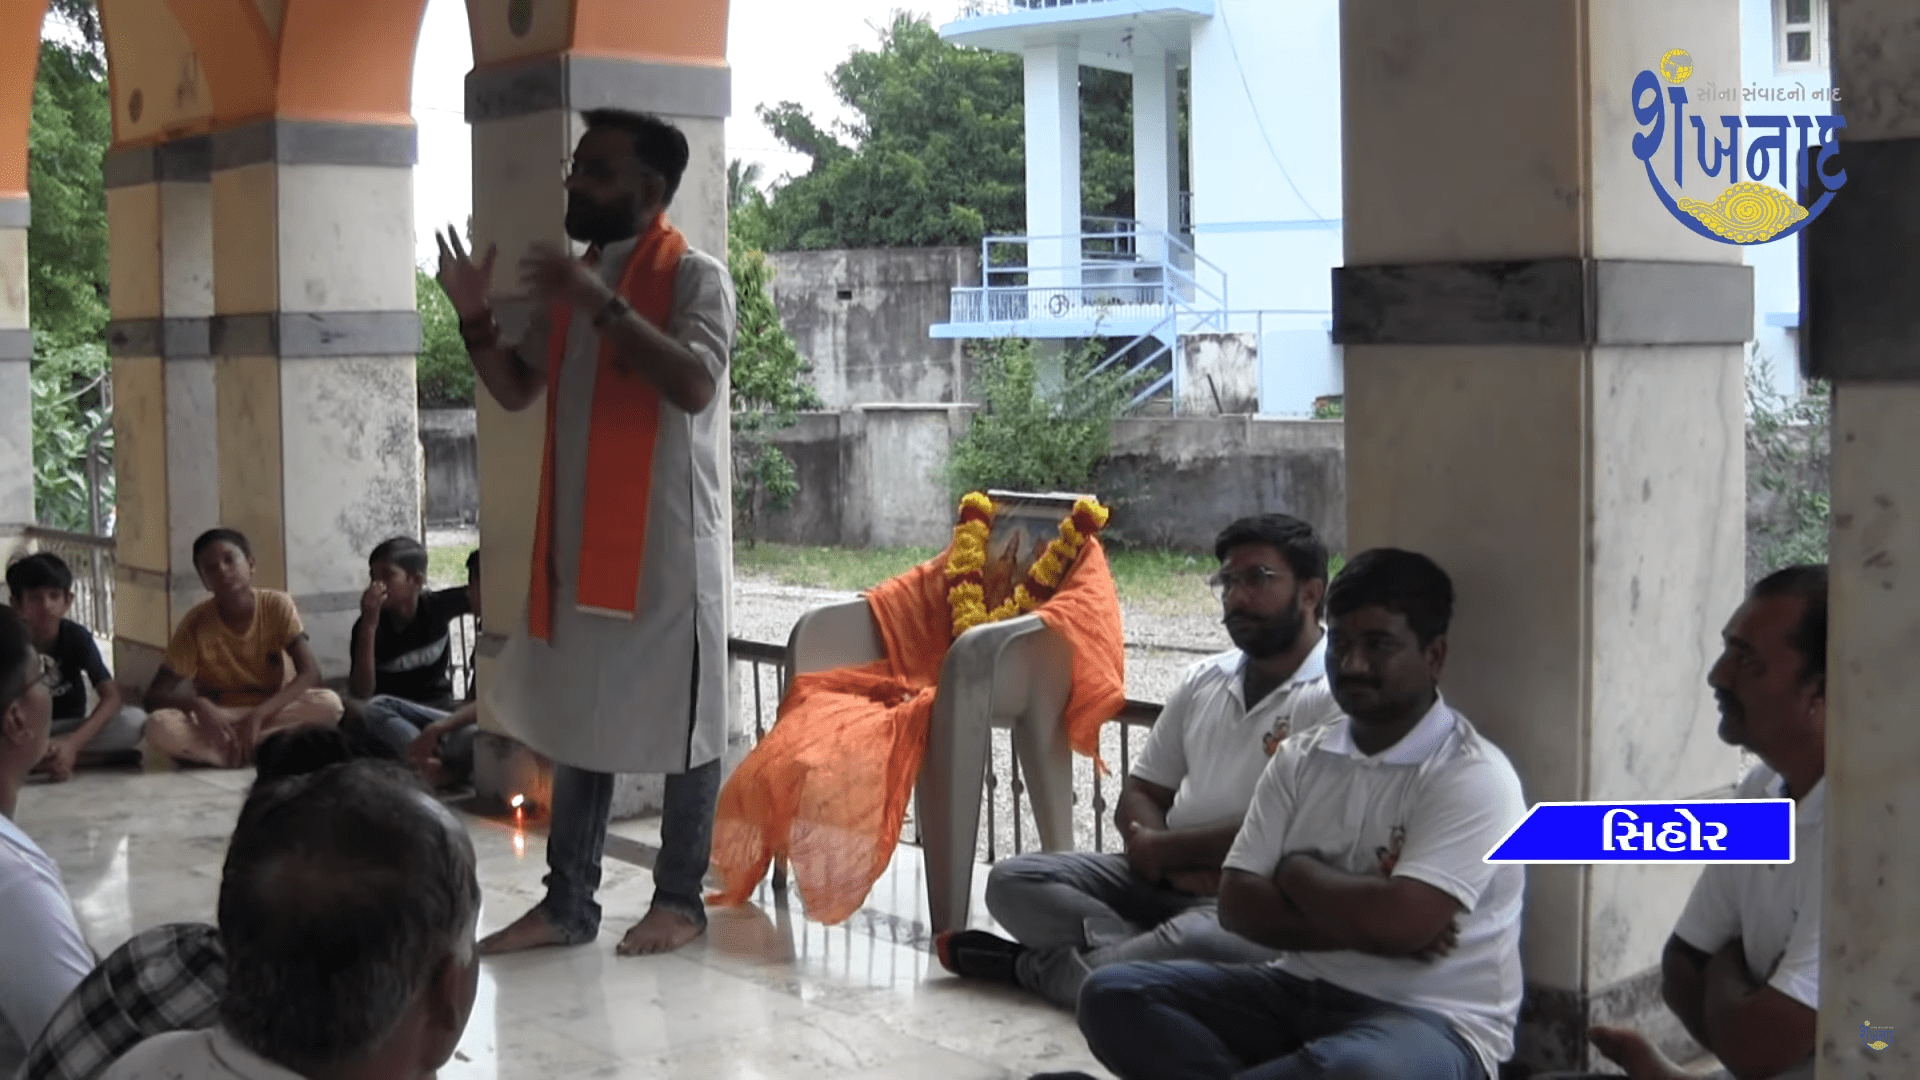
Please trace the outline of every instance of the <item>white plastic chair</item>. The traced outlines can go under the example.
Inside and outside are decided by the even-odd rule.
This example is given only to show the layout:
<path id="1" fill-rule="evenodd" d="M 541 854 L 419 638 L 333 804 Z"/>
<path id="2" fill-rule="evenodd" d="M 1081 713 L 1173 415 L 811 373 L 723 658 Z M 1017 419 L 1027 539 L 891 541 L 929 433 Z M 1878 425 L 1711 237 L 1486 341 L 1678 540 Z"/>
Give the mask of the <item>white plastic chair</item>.
<path id="1" fill-rule="evenodd" d="M 975 850 L 992 727 L 1010 728 L 1044 851 L 1067 850 L 1071 845 L 1072 758 L 1062 717 L 1070 693 L 1072 648 L 1033 614 L 975 627 L 956 639 L 946 656 L 938 685 L 926 752 L 914 795 L 927 876 L 932 932 L 966 928 L 969 913 Z M 865 598 L 810 610 L 795 623 L 787 647 L 787 671 L 792 676 L 885 659 L 884 647 Z M 784 881 L 784 863 L 776 866 L 776 885 Z"/>

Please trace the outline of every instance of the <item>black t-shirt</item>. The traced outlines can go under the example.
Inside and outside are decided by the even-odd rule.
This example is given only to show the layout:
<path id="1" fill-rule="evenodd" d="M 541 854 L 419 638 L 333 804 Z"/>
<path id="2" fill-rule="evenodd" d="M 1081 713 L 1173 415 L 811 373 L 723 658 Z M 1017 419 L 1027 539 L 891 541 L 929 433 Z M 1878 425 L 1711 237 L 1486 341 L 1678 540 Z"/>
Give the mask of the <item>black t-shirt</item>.
<path id="1" fill-rule="evenodd" d="M 464 586 L 421 593 L 414 617 L 404 628 L 396 625 L 394 612 L 382 610 L 374 639 L 375 670 L 375 693 L 423 703 L 443 702 L 453 697 L 450 670 L 450 623 L 471 612 L 469 593 Z M 357 620 L 353 632 L 357 639 L 364 619 Z"/>
<path id="2" fill-rule="evenodd" d="M 57 682 L 52 686 L 52 718 L 56 720 L 83 719 L 87 714 L 87 681 L 97 688 L 111 677 L 91 632 L 73 620 L 63 619 L 49 653 L 55 660 L 58 670 Z"/>

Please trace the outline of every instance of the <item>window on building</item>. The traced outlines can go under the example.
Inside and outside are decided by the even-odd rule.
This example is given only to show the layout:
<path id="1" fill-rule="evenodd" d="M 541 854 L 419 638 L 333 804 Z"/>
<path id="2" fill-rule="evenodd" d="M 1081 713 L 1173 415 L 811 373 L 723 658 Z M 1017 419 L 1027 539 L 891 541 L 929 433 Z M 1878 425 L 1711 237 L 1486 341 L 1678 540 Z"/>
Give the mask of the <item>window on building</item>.
<path id="1" fill-rule="evenodd" d="M 1773 6 L 1777 68 L 1782 71 L 1826 69 L 1827 65 L 1826 29 L 1827 23 L 1827 0 L 1773 0 Z"/>

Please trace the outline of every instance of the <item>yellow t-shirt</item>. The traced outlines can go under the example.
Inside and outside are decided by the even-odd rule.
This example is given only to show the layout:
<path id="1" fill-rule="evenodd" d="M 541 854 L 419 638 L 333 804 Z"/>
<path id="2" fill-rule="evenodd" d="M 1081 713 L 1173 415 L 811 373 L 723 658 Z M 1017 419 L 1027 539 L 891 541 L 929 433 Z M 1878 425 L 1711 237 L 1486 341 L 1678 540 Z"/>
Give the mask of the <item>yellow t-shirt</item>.
<path id="1" fill-rule="evenodd" d="M 258 704 L 275 695 L 293 676 L 287 650 L 305 631 L 292 597 L 282 592 L 255 588 L 256 604 L 253 623 L 244 634 L 236 634 L 221 620 L 215 600 L 208 599 L 192 608 L 174 631 L 167 650 L 166 664 L 181 676 L 192 680 L 197 691 L 220 705 L 246 707 Z"/>

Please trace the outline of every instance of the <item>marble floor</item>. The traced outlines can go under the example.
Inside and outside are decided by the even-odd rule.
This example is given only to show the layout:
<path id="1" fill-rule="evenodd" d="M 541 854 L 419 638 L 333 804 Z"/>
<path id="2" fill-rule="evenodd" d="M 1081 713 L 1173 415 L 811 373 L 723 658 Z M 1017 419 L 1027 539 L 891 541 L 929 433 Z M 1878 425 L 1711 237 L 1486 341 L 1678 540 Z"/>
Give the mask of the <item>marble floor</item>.
<path id="1" fill-rule="evenodd" d="M 658 824 L 644 820 L 616 824 L 601 894 L 606 926 L 595 945 L 484 961 L 473 1019 L 442 1080 L 531 1080 L 677 1078 L 903 1077 L 919 1080 L 1026 1077 L 1035 1072 L 1077 1069 L 1105 1078 L 1068 1015 L 1015 992 L 963 983 L 946 974 L 925 948 L 924 888 L 917 849 L 904 845 L 862 912 L 838 927 L 815 924 L 763 883 L 753 905 L 712 911 L 710 934 L 684 951 L 660 958 L 618 959 L 612 952 L 619 935 L 644 912 L 652 887 L 647 868 Z M 252 773 L 87 771 L 63 785 L 31 784 L 21 796 L 17 822 L 58 861 L 88 940 L 102 954 L 139 929 L 174 921 L 213 921 L 225 844 Z M 544 866 L 543 836 L 493 819 L 469 817 L 483 890 L 482 933 L 501 927 L 538 899 Z"/>

